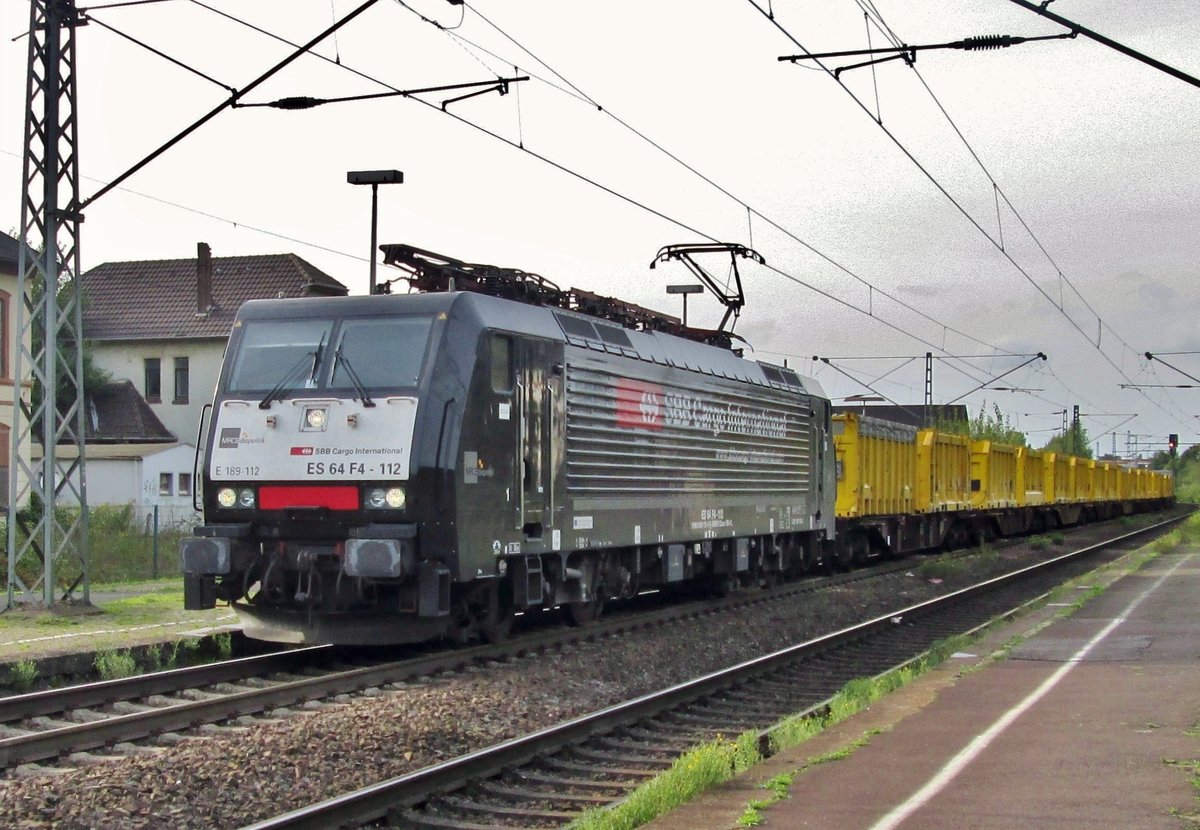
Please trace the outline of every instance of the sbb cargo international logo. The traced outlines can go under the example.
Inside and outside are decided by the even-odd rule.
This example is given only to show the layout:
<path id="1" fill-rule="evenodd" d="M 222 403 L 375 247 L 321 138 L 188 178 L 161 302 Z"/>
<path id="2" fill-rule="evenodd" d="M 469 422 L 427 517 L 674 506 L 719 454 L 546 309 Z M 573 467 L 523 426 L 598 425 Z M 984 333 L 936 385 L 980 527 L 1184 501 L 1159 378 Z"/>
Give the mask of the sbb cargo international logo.
<path id="1" fill-rule="evenodd" d="M 290 448 L 290 455 L 295 456 L 312 456 L 314 453 L 314 448 L 310 446 L 295 446 Z"/>
<path id="2" fill-rule="evenodd" d="M 622 378 L 618 380 L 616 391 L 616 422 L 620 427 L 640 429 L 659 430 L 663 427 L 663 389 L 659 385 L 635 380 Z"/>

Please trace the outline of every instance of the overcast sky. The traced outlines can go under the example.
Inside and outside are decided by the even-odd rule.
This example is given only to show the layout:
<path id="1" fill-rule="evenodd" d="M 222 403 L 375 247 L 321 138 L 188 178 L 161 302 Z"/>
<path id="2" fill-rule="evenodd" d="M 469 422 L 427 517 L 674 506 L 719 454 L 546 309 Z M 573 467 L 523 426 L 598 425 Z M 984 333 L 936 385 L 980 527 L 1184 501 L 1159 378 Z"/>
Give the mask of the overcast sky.
<path id="1" fill-rule="evenodd" d="M 431 0 L 382 0 L 314 51 L 339 63 L 304 57 L 245 98 L 248 104 L 289 96 L 335 97 L 384 91 L 426 87 L 528 73 L 530 82 L 439 108 L 445 94 L 339 103 L 301 112 L 249 107 L 225 112 L 87 209 L 81 247 L 85 269 L 106 261 L 195 257 L 196 242 L 209 242 L 216 256 L 294 252 L 362 294 L 367 290 L 370 190 L 345 184 L 348 169 L 400 168 L 407 181 L 380 189 L 380 242 L 405 242 L 455 257 L 536 271 L 563 287 L 577 287 L 679 314 L 664 286 L 693 280 L 679 263 L 647 268 L 660 245 L 714 239 L 754 246 L 768 264 L 742 266 L 748 303 L 736 328 L 760 359 L 783 361 L 816 378 L 834 398 L 865 393 L 868 389 L 811 357 L 819 354 L 900 404 L 922 402 L 925 362 L 847 357 L 984 356 L 935 364 L 935 401 L 949 402 L 1026 359 L 1007 355 L 1043 351 L 1050 357 L 992 384 L 1040 392 L 977 391 L 961 399 L 974 411 L 997 402 L 1039 447 L 1062 423 L 1058 411 L 1078 404 L 1093 438 L 1119 425 L 1121 451 L 1129 430 L 1162 449 L 1169 431 L 1197 440 L 1200 389 L 1122 389 L 1119 385 L 1192 382 L 1142 353 L 1200 350 L 1200 295 L 1195 286 L 1200 230 L 1200 90 L 1081 36 L 986 52 L 922 51 L 913 69 L 898 60 L 840 74 L 778 61 L 777 56 L 867 47 L 863 5 L 905 44 L 932 44 L 989 34 L 1046 35 L 1064 30 L 1006 0 L 939 3 L 780 0 L 760 7 L 747 0 L 580 3 L 484 0 L 465 8 Z M 78 32 L 79 141 L 85 198 L 227 97 L 230 93 L 93 23 Z M 243 88 L 292 49 L 188 0 L 93 11 L 93 17 L 234 88 Z M 1057 0 L 1051 11 L 1200 77 L 1200 3 Z M 18 232 L 27 52 L 28 3 L 0 0 L 0 229 Z M 293 42 L 304 42 L 358 5 L 360 0 L 206 0 L 207 4 Z M 714 326 L 723 311 L 711 298 L 691 299 L 691 323 Z M 1200 377 L 1200 355 L 1163 356 L 1169 363 Z M 878 24 L 870 27 L 871 45 L 887 44 Z M 714 257 L 711 270 L 724 278 L 728 263 Z"/>

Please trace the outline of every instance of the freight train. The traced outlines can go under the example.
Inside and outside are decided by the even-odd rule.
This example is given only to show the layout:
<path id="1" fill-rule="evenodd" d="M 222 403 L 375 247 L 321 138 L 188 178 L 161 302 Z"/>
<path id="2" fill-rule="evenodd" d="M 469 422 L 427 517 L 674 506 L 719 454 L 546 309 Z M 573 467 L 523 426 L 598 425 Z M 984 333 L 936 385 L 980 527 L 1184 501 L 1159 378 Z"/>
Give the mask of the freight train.
<path id="1" fill-rule="evenodd" d="M 577 290 L 564 291 L 534 274 L 461 262 L 404 245 L 388 245 L 384 253 L 422 293 L 247 302 L 235 320 L 199 454 L 204 523 L 180 543 L 187 609 L 233 603 L 249 636 L 282 642 L 390 644 L 439 638 L 502 640 L 517 612 L 560 607 L 570 622 L 583 625 L 600 614 L 605 602 L 650 589 L 727 591 L 739 585 L 768 584 L 809 570 L 1120 514 L 1171 502 L 1171 479 L 1081 459 L 1011 448 L 851 415 L 835 415 L 819 384 L 787 367 L 741 357 L 727 332 L 689 329 L 670 317 Z"/>

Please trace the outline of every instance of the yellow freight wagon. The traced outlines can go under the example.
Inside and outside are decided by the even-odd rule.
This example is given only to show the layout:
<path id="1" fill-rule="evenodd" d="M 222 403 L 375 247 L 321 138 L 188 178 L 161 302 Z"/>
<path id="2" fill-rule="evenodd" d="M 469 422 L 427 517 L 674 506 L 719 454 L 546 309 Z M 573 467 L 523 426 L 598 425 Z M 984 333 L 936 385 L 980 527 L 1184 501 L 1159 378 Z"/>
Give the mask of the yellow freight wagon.
<path id="1" fill-rule="evenodd" d="M 1075 495 L 1077 501 L 1092 501 L 1097 499 L 1097 488 L 1098 462 L 1092 459 L 1078 458 L 1075 462 Z"/>
<path id="2" fill-rule="evenodd" d="M 838 482 L 835 512 L 838 517 L 874 516 L 912 513 L 914 508 L 916 476 L 916 430 L 912 427 L 852 413 L 841 413 L 832 417 Z"/>
<path id="3" fill-rule="evenodd" d="M 920 430 L 917 435 L 917 463 L 916 512 L 936 512 L 968 509 L 971 505 L 970 482 L 970 442 L 967 437 L 943 433 L 933 430 Z"/>
<path id="4" fill-rule="evenodd" d="M 1012 507 L 1016 505 L 1016 488 L 1018 455 L 1015 447 L 985 441 L 971 441 L 971 498 L 973 507 L 987 509 Z"/>
<path id="5" fill-rule="evenodd" d="M 1068 501 L 1069 485 L 1070 487 L 1068 456 L 1061 453 L 1047 452 L 1043 453 L 1045 490 L 1047 503 L 1060 503 Z"/>
<path id="6" fill-rule="evenodd" d="M 1078 480 L 1079 474 L 1078 468 L 1080 463 L 1086 460 L 1075 456 L 1067 456 L 1067 485 L 1065 495 L 1065 501 L 1072 502 L 1082 501 L 1078 490 L 1079 484 Z"/>
<path id="7" fill-rule="evenodd" d="M 1125 501 L 1132 499 L 1134 490 L 1132 470 L 1123 466 L 1119 466 L 1117 480 L 1117 499 Z"/>
<path id="8" fill-rule="evenodd" d="M 1103 469 L 1102 484 L 1100 495 L 1101 499 L 1107 501 L 1115 501 L 1119 499 L 1119 480 L 1120 472 L 1122 468 L 1114 462 L 1102 462 Z"/>
<path id="9" fill-rule="evenodd" d="M 1017 454 L 1016 469 L 1016 489 L 1015 493 L 1018 506 L 1036 506 L 1045 503 L 1044 478 L 1044 464 L 1041 451 L 1026 447 L 1020 447 L 1016 449 Z"/>

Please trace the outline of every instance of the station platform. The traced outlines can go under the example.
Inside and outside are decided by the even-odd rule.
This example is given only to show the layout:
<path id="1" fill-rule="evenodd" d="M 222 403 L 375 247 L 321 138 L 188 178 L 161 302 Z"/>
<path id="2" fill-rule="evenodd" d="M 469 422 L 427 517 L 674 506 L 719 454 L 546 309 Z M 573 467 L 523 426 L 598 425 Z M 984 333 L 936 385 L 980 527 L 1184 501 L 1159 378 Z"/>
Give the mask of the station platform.
<path id="1" fill-rule="evenodd" d="M 1046 830 L 1116 828 L 1179 830 L 1195 826 L 1200 816 L 1200 791 L 1192 785 L 1200 750 L 1200 546 L 1182 546 L 1125 575 L 1114 574 L 1107 589 L 1067 617 L 1064 609 L 1093 585 L 989 633 L 966 654 L 958 654 L 929 673 L 801 745 L 781 753 L 645 827 L 653 830 L 736 828 L 749 803 L 770 798 L 761 784 L 779 775 L 793 775 L 787 797 L 761 809 L 759 827 L 835 830 L 962 830 Z M 1015 637 L 1019 642 L 1003 660 L 988 657 Z"/>

